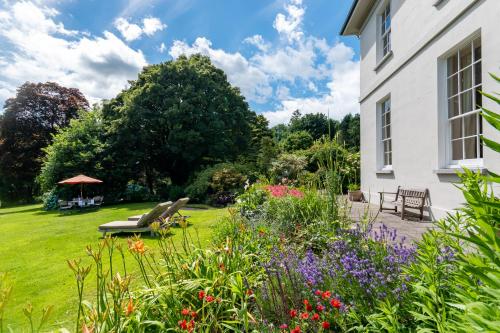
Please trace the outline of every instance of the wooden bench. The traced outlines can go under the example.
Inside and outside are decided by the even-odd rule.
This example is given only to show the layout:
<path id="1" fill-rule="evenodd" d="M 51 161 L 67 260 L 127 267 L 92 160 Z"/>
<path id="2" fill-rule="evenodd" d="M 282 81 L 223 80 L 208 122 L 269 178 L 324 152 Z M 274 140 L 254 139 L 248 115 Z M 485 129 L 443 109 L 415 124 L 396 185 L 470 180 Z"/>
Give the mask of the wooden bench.
<path id="1" fill-rule="evenodd" d="M 408 189 L 402 188 L 399 185 L 396 192 L 379 192 L 380 200 L 380 206 L 379 211 L 386 210 L 393 210 L 397 213 L 398 206 L 401 206 L 401 219 L 404 219 L 405 213 L 405 208 L 414 208 L 420 210 L 420 220 L 424 219 L 423 218 L 423 210 L 427 200 L 428 193 L 428 189 Z M 386 194 L 395 195 L 394 200 L 386 200 L 385 196 Z M 394 206 L 393 208 L 388 208 L 384 207 L 384 203 L 388 203 Z"/>

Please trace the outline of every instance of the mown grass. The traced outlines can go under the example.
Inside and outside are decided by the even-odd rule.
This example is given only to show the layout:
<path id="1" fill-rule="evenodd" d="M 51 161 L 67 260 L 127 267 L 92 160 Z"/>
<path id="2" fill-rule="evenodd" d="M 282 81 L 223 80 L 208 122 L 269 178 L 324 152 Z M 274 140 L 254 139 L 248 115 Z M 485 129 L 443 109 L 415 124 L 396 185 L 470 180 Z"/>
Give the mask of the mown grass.
<path id="1" fill-rule="evenodd" d="M 83 263 L 92 264 L 91 259 L 86 255 L 85 248 L 88 244 L 96 246 L 102 236 L 97 230 L 98 225 L 115 220 L 125 220 L 129 216 L 143 213 L 152 207 L 155 203 L 136 203 L 103 207 L 98 211 L 64 214 L 43 211 L 39 205 L 31 205 L 0 209 L 0 272 L 6 272 L 14 288 L 6 309 L 4 325 L 16 332 L 25 330 L 28 322 L 21 311 L 28 301 L 34 305 L 35 316 L 39 317 L 43 306 L 54 305 L 54 310 L 45 329 L 73 328 L 77 306 L 77 296 L 74 277 L 66 262 L 69 259 L 81 258 Z M 226 214 L 226 209 L 208 209 L 206 210 L 186 210 L 181 213 L 190 216 L 189 221 L 192 225 L 188 228 L 193 235 L 197 234 L 203 247 L 210 243 L 213 228 L 219 219 Z M 95 281 L 92 270 L 85 287 L 85 297 L 91 299 Z M 144 234 L 145 244 L 154 252 L 156 244 L 155 239 Z M 137 265 L 129 254 L 126 258 L 129 273 L 135 271 Z M 181 235 L 180 229 L 172 228 L 172 235 L 174 242 L 180 245 Z M 126 247 L 127 235 L 119 235 L 119 241 Z M 116 258 L 116 268 L 120 266 L 117 253 Z"/>

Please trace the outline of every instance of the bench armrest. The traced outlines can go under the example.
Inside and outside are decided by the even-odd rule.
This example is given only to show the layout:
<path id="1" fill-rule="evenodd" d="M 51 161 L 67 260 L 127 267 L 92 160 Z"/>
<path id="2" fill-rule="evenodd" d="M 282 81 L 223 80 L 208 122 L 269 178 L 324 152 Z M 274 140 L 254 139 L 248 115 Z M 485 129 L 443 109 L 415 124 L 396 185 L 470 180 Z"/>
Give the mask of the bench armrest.
<path id="1" fill-rule="evenodd" d="M 377 193 L 382 194 L 392 194 L 396 195 L 398 193 L 396 192 L 390 192 L 380 191 Z"/>
<path id="2" fill-rule="evenodd" d="M 401 197 L 405 197 L 406 199 L 406 197 L 415 198 L 423 199 L 426 197 L 414 195 L 404 194 L 400 194 Z"/>

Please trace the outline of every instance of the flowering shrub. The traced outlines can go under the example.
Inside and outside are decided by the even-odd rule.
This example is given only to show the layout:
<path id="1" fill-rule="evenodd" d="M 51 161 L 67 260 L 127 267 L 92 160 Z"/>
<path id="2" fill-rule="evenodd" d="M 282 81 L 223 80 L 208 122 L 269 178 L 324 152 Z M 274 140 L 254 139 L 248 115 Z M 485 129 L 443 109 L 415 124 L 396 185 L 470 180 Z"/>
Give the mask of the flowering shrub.
<path id="1" fill-rule="evenodd" d="M 292 196 L 296 198 L 302 198 L 305 194 L 299 190 L 295 188 L 289 188 L 288 186 L 282 185 L 269 185 L 264 188 L 269 192 L 272 197 L 276 198 L 280 198 L 284 197 L 288 195 Z"/>
<path id="2" fill-rule="evenodd" d="M 286 313 L 282 310 L 291 307 L 298 310 L 303 298 L 314 298 L 315 306 L 326 300 L 333 302 L 331 305 L 340 309 L 335 322 L 329 321 L 331 327 L 345 328 L 347 319 L 342 314 L 353 312 L 364 316 L 373 312 L 374 307 L 378 302 L 387 300 L 400 301 L 408 297 L 409 277 L 404 274 L 404 268 L 413 263 L 414 248 L 405 246 L 400 242 L 395 242 L 397 238 L 396 233 L 382 225 L 377 232 L 369 233 L 356 230 L 339 230 L 336 239 L 329 242 L 327 247 L 318 253 L 308 250 L 302 255 L 297 254 L 294 247 L 279 251 L 276 247 L 272 252 L 277 253 L 264 265 L 267 277 L 262 289 L 262 308 L 265 318 L 277 325 L 281 321 L 288 325 L 297 325 L 301 328 L 312 326 L 286 321 Z M 325 319 L 322 313 L 317 319 Z"/>

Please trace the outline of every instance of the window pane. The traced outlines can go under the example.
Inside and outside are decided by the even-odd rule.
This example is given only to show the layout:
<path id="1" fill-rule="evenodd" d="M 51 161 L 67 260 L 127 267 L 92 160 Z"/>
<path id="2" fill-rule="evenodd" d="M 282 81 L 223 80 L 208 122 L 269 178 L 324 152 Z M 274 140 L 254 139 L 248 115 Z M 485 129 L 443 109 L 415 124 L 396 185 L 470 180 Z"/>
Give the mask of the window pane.
<path id="1" fill-rule="evenodd" d="M 462 149 L 462 140 L 455 140 L 457 141 L 452 141 L 452 159 L 455 160 L 460 160 L 463 158 Z"/>
<path id="2" fill-rule="evenodd" d="M 391 151 L 389 149 L 389 141 L 387 140 L 385 141 L 384 142 L 384 152 L 387 152 Z"/>
<path id="3" fill-rule="evenodd" d="M 451 138 L 454 139 L 460 138 L 463 136 L 462 133 L 462 118 L 458 118 L 451 121 Z"/>
<path id="4" fill-rule="evenodd" d="M 382 138 L 383 140 L 387 138 L 386 133 L 386 127 L 382 127 Z"/>
<path id="5" fill-rule="evenodd" d="M 475 76 L 474 82 L 475 80 L 474 84 L 477 85 L 482 83 L 481 68 L 481 62 L 477 62 L 479 63 L 474 64 L 474 78 Z"/>
<path id="6" fill-rule="evenodd" d="M 471 111 L 472 109 L 473 111 L 472 90 L 471 90 L 461 94 L 460 93 L 461 112 L 463 114 Z"/>
<path id="7" fill-rule="evenodd" d="M 482 94 L 480 92 L 482 88 L 480 85 L 475 91 L 475 97 L 476 109 L 480 108 L 482 105 Z"/>
<path id="8" fill-rule="evenodd" d="M 464 127 L 464 135 L 465 137 L 475 135 L 477 135 L 477 114 L 474 114 L 463 117 Z"/>
<path id="9" fill-rule="evenodd" d="M 448 58 L 447 62 L 448 76 L 449 76 L 457 72 L 458 68 L 458 55 L 456 54 Z"/>
<path id="10" fill-rule="evenodd" d="M 386 124 L 390 124 L 391 122 L 391 113 L 389 112 L 387 112 L 385 116 L 386 120 Z"/>
<path id="11" fill-rule="evenodd" d="M 391 131 L 390 126 L 387 126 L 386 129 L 386 138 L 390 138 L 391 136 Z"/>
<path id="12" fill-rule="evenodd" d="M 388 153 L 384 154 L 384 165 L 390 165 L 390 157 Z"/>
<path id="13" fill-rule="evenodd" d="M 448 100 L 448 117 L 451 118 L 455 116 L 459 115 L 459 111 L 458 100 L 459 96 L 456 96 Z"/>
<path id="14" fill-rule="evenodd" d="M 478 157 L 477 152 L 477 137 L 472 137 L 474 138 L 470 138 L 464 139 L 465 153 L 465 159 L 474 159 Z"/>
<path id="15" fill-rule="evenodd" d="M 457 94 L 458 92 L 458 74 L 456 74 L 454 75 L 448 79 L 448 97 L 450 97 Z"/>
<path id="16" fill-rule="evenodd" d="M 462 69 L 471 64 L 472 60 L 471 44 L 470 43 L 461 49 L 460 50 L 460 69 Z"/>
<path id="17" fill-rule="evenodd" d="M 475 40 L 474 41 L 473 43 L 474 47 L 474 61 L 481 59 L 481 39 L 479 38 Z"/>
<path id="18" fill-rule="evenodd" d="M 468 67 L 468 68 L 461 71 L 460 74 L 460 90 L 463 91 L 472 87 L 472 67 Z"/>
<path id="19" fill-rule="evenodd" d="M 388 153 L 388 157 L 389 163 L 388 165 L 392 165 L 392 153 Z"/>

